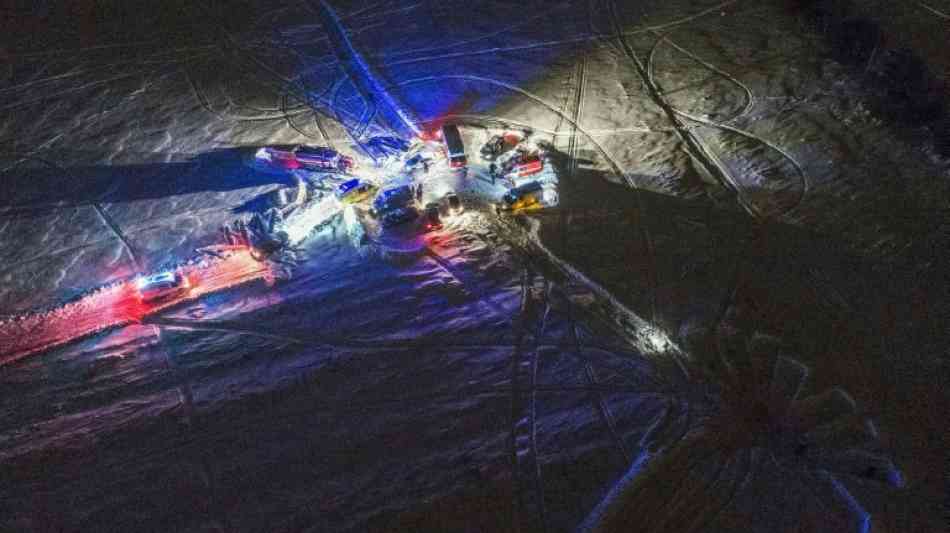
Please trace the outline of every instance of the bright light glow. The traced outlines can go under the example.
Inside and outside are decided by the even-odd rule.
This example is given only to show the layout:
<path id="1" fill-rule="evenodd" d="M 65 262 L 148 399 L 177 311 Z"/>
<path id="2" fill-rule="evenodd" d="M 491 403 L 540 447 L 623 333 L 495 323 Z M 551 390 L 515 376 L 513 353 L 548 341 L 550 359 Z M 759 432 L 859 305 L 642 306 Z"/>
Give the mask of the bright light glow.
<path id="1" fill-rule="evenodd" d="M 140 277 L 136 279 L 136 287 L 141 290 L 154 283 L 167 282 L 172 282 L 175 278 L 174 272 L 168 271 L 152 274 L 154 275 Z"/>
<path id="2" fill-rule="evenodd" d="M 342 205 L 334 195 L 328 195 L 318 201 L 309 203 L 291 213 L 285 221 L 284 228 L 289 237 L 290 245 L 297 245 L 310 235 L 314 228 L 324 223 L 341 211 Z"/>
<path id="3" fill-rule="evenodd" d="M 272 159 L 271 154 L 266 148 L 262 147 L 257 150 L 254 156 L 258 159 L 269 161 Z"/>
<path id="4" fill-rule="evenodd" d="M 665 353 L 671 351 L 676 348 L 676 346 L 666 333 L 657 328 L 653 327 L 646 330 L 645 335 L 647 341 L 656 353 Z"/>

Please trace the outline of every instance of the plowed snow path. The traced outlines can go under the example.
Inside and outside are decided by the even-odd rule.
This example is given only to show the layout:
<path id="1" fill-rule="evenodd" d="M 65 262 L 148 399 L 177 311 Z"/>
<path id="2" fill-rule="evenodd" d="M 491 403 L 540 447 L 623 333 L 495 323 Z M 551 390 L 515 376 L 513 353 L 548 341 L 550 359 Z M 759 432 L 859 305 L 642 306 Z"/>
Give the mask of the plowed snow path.
<path id="1" fill-rule="evenodd" d="M 140 300 L 133 281 L 129 280 L 96 291 L 80 299 L 48 312 L 25 315 L 0 323 L 0 365 L 8 364 L 23 358 L 105 330 L 139 322 L 145 317 L 182 302 L 195 299 L 208 294 L 265 277 L 268 272 L 267 266 L 253 259 L 247 249 L 238 249 L 230 252 L 222 258 L 208 263 L 181 267 L 179 271 L 188 279 L 192 288 L 184 295 L 155 303 L 145 303 Z"/>

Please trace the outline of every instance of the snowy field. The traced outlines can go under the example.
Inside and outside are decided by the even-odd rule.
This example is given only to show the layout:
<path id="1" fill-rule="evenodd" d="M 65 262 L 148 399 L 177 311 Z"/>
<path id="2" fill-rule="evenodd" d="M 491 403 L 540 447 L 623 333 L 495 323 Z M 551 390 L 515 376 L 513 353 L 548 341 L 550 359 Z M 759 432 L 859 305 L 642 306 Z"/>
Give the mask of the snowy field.
<path id="1" fill-rule="evenodd" d="M 236 280 L 123 324 L 0 367 L 0 531 L 941 531 L 946 400 L 946 262 L 950 168 L 925 129 L 896 123 L 875 112 L 869 69 L 835 61 L 825 38 L 782 1 L 330 1 L 353 45 L 423 130 L 459 123 L 471 163 L 467 175 L 436 170 L 425 184 L 426 200 L 457 190 L 468 208 L 438 231 L 384 230 L 361 208 L 342 211 L 331 196 L 288 215 L 298 259 L 288 280 L 265 276 L 249 266 Z M 0 180 L 0 349 L 23 344 L 31 311 L 60 309 L 91 291 L 194 258 L 198 248 L 221 243 L 220 227 L 297 195 L 303 182 L 288 173 L 265 172 L 248 161 L 261 145 L 301 143 L 328 146 L 361 160 L 371 182 L 389 180 L 389 170 L 372 168 L 361 143 L 394 130 L 380 102 L 368 101 L 323 25 L 324 1 L 106 2 L 97 8 L 33 6 L 15 10 L 21 27 L 0 50 Z M 559 177 L 560 206 L 521 217 L 498 216 L 491 207 L 506 189 L 490 180 L 478 151 L 490 132 L 529 129 Z M 934 31 L 950 3 L 934 0 L 901 12 L 900 24 Z"/>

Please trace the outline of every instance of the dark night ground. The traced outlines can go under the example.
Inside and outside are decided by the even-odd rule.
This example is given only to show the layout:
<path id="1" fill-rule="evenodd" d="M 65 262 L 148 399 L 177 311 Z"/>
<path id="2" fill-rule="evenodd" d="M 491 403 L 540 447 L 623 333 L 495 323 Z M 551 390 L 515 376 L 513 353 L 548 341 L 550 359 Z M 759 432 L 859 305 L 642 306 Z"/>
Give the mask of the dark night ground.
<path id="1" fill-rule="evenodd" d="M 782 146 L 812 181 L 806 196 L 793 166 L 753 138 L 697 122 L 694 128 L 738 175 L 752 176 L 744 191 L 769 221 L 758 225 L 721 191 L 703 184 L 620 50 L 611 39 L 569 47 L 414 61 L 445 50 L 405 51 L 450 46 L 449 53 L 522 45 L 595 31 L 613 37 L 607 2 L 535 2 L 528 8 L 477 2 L 335 3 L 364 49 L 425 119 L 450 110 L 506 119 L 553 132 L 558 166 L 574 176 L 562 182 L 563 209 L 537 216 L 541 242 L 660 330 L 714 376 L 721 376 L 704 333 L 721 322 L 724 349 L 740 368 L 744 356 L 736 341 L 757 331 L 777 337 L 785 353 L 810 368 L 804 398 L 841 386 L 881 431 L 874 450 L 901 469 L 907 486 L 894 490 L 845 464 L 830 467 L 872 516 L 872 531 L 940 531 L 939 501 L 945 499 L 946 338 L 947 162 L 932 155 L 945 135 L 938 122 L 901 117 L 938 110 L 912 104 L 935 97 L 868 82 L 862 50 L 843 53 L 816 28 L 815 12 L 793 13 L 769 3 L 733 2 L 666 35 L 738 80 L 739 85 L 678 54 L 653 32 L 636 33 L 626 40 L 643 57 L 653 57 L 656 78 L 672 103 L 705 120 L 725 122 Z M 444 260 L 366 255 L 329 230 L 308 244 L 310 257 L 293 281 L 272 290 L 257 284 L 172 311 L 162 318 L 192 321 L 189 329 L 155 325 L 93 339 L 0 370 L 0 529 L 15 531 L 367 531 L 512 531 L 515 496 L 509 456 L 511 359 L 520 317 L 522 254 L 506 242 L 520 242 L 526 221 L 497 225 L 481 214 L 437 250 Z M 80 290 L 130 272 L 124 249 L 88 206 L 98 201 L 153 268 L 213 240 L 217 227 L 283 181 L 241 170 L 227 149 L 279 142 L 324 142 L 294 87 L 278 80 L 331 57 L 307 3 L 214 4 L 110 8 L 97 20 L 88 8 L 17 8 L 3 93 L 4 178 L 17 190 L 3 201 L 3 312 L 53 305 Z M 607 387 L 637 386 L 668 373 L 669 352 L 634 359 L 620 339 L 643 339 L 636 327 L 618 327 L 615 306 L 537 260 L 536 269 L 571 298 L 554 298 L 544 344 L 564 343 L 579 305 L 584 356 L 558 345 L 539 349 L 539 383 L 555 388 L 538 394 L 538 449 L 550 530 L 572 530 L 630 465 L 600 419 L 595 396 L 566 389 L 585 385 L 586 362 Z M 755 472 L 752 483 L 727 506 L 728 482 L 633 498 L 633 508 L 700 517 L 726 511 L 691 527 L 637 520 L 630 530 L 776 530 L 841 531 L 841 507 L 800 470 L 738 468 L 740 474 Z M 645 438 L 664 400 L 630 391 L 603 394 L 629 454 L 642 438 L 676 458 L 687 442 L 676 428 Z M 661 25 L 715 6 L 715 2 L 617 2 L 623 26 Z M 470 81 L 411 89 L 414 79 L 448 74 L 484 77 L 521 87 L 579 122 L 576 144 L 566 141 L 570 123 L 525 95 Z M 753 435 L 764 427 L 748 392 L 738 404 L 690 397 L 696 406 Z M 935 38 L 946 29 L 938 14 L 918 9 L 889 18 L 890 50 L 909 26 Z M 304 87 L 328 91 L 341 72 L 325 65 L 302 76 Z M 332 333 L 334 339 L 370 339 L 376 346 L 322 345 L 294 340 Z M 937 73 L 948 61 L 923 40 L 909 43 Z M 631 193 L 595 146 L 594 139 L 644 192 Z M 359 115 L 355 94 L 346 85 L 330 104 Z M 343 148 L 349 142 L 342 127 L 324 116 L 328 139 Z M 754 114 L 741 115 L 742 85 L 755 96 Z M 521 517 L 524 529 L 541 529 L 533 516 Z M 716 422 L 674 419 L 690 428 Z M 868 1 L 845 15 L 875 10 Z M 695 468 L 701 480 L 712 461 Z"/>

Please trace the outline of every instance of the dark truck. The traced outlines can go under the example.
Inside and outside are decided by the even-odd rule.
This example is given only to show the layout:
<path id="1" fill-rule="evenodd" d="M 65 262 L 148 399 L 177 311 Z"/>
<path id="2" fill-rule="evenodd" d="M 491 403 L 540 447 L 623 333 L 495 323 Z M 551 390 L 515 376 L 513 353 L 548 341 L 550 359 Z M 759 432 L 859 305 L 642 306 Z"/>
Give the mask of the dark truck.
<path id="1" fill-rule="evenodd" d="M 401 185 L 381 191 L 374 200 L 370 213 L 374 216 L 383 215 L 389 211 L 401 208 L 414 206 L 415 200 L 414 187 L 407 185 Z"/>
<path id="2" fill-rule="evenodd" d="M 467 164 L 467 159 L 463 142 L 459 131 L 456 125 L 447 124 L 442 126 L 442 136 L 446 149 L 446 154 L 449 160 L 450 167 L 455 168 L 464 168 Z"/>

